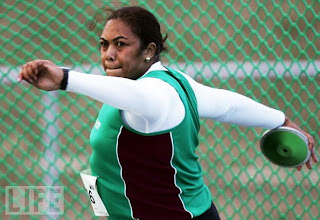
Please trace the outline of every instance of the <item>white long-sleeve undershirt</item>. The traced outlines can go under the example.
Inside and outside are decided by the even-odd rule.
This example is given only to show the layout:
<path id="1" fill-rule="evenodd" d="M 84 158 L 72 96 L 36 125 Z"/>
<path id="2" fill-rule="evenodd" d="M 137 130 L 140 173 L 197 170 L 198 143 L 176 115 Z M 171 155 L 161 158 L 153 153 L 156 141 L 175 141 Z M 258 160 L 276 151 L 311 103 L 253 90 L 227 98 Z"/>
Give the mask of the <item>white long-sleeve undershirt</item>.
<path id="1" fill-rule="evenodd" d="M 185 108 L 176 90 L 169 84 L 159 79 L 149 77 L 138 80 L 131 80 L 125 78 L 85 74 L 70 70 L 68 82 L 67 91 L 73 92 L 85 95 L 99 101 L 110 105 L 121 110 L 123 119 L 126 124 L 135 130 L 145 133 L 152 133 L 167 130 L 176 126 L 182 121 L 185 115 Z M 282 112 L 268 107 L 240 94 L 226 90 L 208 87 L 196 82 L 189 76 L 183 74 L 190 84 L 195 94 L 197 100 L 199 117 L 213 119 L 220 122 L 237 124 L 243 126 L 261 127 L 271 129 L 279 126 L 284 123 L 285 117 Z M 148 72 L 155 69 L 163 69 L 164 67 L 158 62 L 152 66 Z"/>

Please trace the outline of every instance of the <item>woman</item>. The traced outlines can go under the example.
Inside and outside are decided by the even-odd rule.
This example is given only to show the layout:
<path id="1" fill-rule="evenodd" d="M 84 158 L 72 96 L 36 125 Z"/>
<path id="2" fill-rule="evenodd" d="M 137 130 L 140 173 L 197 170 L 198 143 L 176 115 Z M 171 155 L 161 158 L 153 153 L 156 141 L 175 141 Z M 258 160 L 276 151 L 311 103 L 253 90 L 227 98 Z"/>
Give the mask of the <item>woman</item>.
<path id="1" fill-rule="evenodd" d="M 283 125 L 302 130 L 281 112 L 267 107 L 239 94 L 224 90 L 210 88 L 196 82 L 184 73 L 162 66 L 159 60 L 160 53 L 165 49 L 163 45 L 165 40 L 161 35 L 159 23 L 152 13 L 140 7 L 126 7 L 112 12 L 107 20 L 100 39 L 102 64 L 107 76 L 89 75 L 58 67 L 50 61 L 38 60 L 28 63 L 22 67 L 18 80 L 26 80 L 37 88 L 50 91 L 61 89 L 89 96 L 104 103 L 90 136 L 93 152 L 90 159 L 90 164 L 93 175 L 99 176 L 97 186 L 104 205 L 112 219 L 220 219 L 217 211 L 211 200 L 211 196 L 208 188 L 203 181 L 195 149 L 198 145 L 199 117 L 214 119 L 218 121 L 246 126 L 264 127 L 270 129 Z M 308 138 L 313 160 L 318 163 L 313 147 L 315 143 L 309 134 L 303 132 Z M 305 164 L 311 169 L 311 161 Z"/>

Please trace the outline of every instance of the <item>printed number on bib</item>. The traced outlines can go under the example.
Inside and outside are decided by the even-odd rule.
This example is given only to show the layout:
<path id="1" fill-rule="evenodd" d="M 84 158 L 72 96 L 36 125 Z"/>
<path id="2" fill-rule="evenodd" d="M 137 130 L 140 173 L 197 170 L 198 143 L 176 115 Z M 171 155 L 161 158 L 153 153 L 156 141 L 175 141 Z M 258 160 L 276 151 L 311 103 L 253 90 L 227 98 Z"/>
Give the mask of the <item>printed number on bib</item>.
<path id="1" fill-rule="evenodd" d="M 98 193 L 96 185 L 98 177 L 97 176 L 93 176 L 91 175 L 91 171 L 92 170 L 89 169 L 85 170 L 80 173 L 83 183 L 88 194 L 90 199 L 93 210 L 96 216 L 109 216 L 109 215 Z"/>

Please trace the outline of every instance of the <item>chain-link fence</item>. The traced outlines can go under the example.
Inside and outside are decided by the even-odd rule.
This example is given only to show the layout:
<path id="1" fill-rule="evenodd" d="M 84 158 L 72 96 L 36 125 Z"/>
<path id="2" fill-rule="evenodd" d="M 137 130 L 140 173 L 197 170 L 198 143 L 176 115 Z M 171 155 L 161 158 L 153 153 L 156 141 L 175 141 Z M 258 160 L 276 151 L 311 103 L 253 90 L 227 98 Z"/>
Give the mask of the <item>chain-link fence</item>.
<path id="1" fill-rule="evenodd" d="M 169 36 L 168 42 L 169 52 L 162 57 L 163 63 L 186 72 L 199 81 L 210 86 L 232 90 L 250 97 L 264 104 L 282 110 L 304 129 L 310 132 L 315 138 L 316 148 L 319 142 L 320 94 L 320 4 L 318 0 L 222 1 L 120 1 L 115 2 L 93 0 L 65 1 L 35 0 L 5 0 L 0 3 L 1 34 L 0 69 L 0 114 L 1 206 L 2 218 L 7 219 L 33 218 L 50 219 L 91 219 L 93 215 L 88 197 L 82 185 L 79 171 L 87 168 L 91 150 L 88 138 L 101 104 L 84 96 L 59 92 L 43 92 L 23 83 L 18 85 L 16 78 L 21 65 L 34 59 L 48 59 L 62 66 L 67 66 L 86 73 L 104 74 L 100 66 L 98 44 L 99 34 L 87 30 L 85 25 L 99 7 L 119 7 L 125 5 L 140 5 L 152 11 L 160 21 L 163 29 Z M 198 152 L 204 172 L 203 176 L 212 193 L 212 197 L 223 219 L 320 219 L 320 192 L 319 165 L 311 171 L 304 168 L 302 172 L 273 165 L 264 158 L 259 148 L 259 141 L 263 130 L 258 128 L 246 128 L 223 124 L 203 119 Z M 45 203 L 49 209 L 41 210 Z"/>

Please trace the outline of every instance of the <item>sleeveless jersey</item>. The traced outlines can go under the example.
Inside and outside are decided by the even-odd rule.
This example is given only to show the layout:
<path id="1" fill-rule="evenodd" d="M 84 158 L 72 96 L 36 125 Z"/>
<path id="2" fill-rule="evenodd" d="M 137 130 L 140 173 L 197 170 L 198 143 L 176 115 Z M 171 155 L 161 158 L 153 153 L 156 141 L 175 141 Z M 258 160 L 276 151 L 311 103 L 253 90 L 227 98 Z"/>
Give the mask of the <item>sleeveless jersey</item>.
<path id="1" fill-rule="evenodd" d="M 176 220 L 189 219 L 200 215 L 210 208 L 211 202 L 211 196 L 209 190 L 203 181 L 201 168 L 195 150 L 198 144 L 198 134 L 200 126 L 196 98 L 192 89 L 187 80 L 177 71 L 167 68 L 169 71 L 152 71 L 140 78 L 153 77 L 160 79 L 168 83 L 176 89 L 185 107 L 185 117 L 179 125 L 169 130 L 150 134 L 141 133 L 126 126 L 122 120 L 120 110 L 105 104 L 101 108 L 96 122 L 90 134 L 90 139 L 93 150 L 90 160 L 92 174 L 98 176 L 97 187 L 99 194 L 112 220 L 136 219 L 145 220 L 169 219 Z"/>

